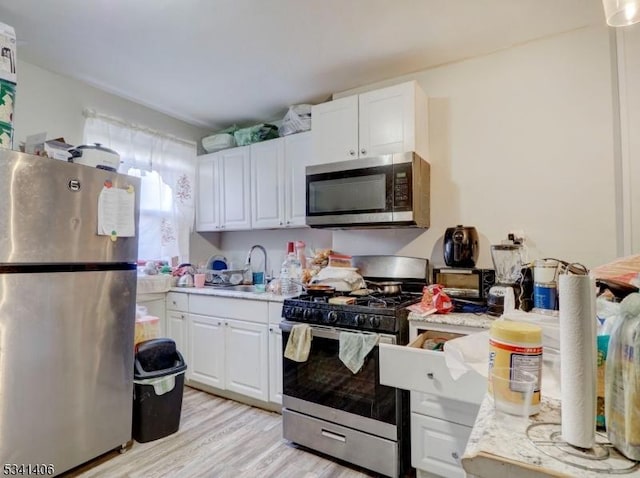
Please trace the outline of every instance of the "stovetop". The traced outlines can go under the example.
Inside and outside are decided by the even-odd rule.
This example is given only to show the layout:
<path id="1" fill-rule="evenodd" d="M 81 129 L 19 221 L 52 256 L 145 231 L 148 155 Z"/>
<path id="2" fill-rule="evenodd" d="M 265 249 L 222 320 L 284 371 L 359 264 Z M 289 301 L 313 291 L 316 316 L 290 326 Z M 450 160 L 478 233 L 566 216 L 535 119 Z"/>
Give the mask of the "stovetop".
<path id="1" fill-rule="evenodd" d="M 290 321 L 332 326 L 365 331 L 385 332 L 395 334 L 406 328 L 406 321 L 408 314 L 406 307 L 421 300 L 421 293 L 405 292 L 395 296 L 385 296 L 379 293 L 374 293 L 360 297 L 355 297 L 355 304 L 334 304 L 328 303 L 329 297 L 321 297 L 304 295 L 284 300 L 282 317 Z"/>

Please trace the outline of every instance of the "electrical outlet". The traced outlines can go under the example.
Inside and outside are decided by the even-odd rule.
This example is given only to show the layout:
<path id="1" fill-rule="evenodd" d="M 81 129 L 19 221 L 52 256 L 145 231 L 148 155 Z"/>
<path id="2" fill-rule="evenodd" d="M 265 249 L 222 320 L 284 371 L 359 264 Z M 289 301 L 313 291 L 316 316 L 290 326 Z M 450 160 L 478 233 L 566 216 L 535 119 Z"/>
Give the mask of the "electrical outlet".
<path id="1" fill-rule="evenodd" d="M 519 229 L 513 229 L 515 230 L 510 230 L 508 234 L 508 238 L 514 242 L 514 243 L 523 244 L 525 243 L 525 235 L 523 230 Z"/>

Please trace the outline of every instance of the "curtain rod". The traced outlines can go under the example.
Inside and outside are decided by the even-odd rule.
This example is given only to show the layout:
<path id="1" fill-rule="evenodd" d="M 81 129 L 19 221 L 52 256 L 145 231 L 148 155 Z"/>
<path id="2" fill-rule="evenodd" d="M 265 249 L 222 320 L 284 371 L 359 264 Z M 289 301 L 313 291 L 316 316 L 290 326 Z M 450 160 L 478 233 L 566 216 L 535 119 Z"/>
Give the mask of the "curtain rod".
<path id="1" fill-rule="evenodd" d="M 91 109 L 86 108 L 81 112 L 85 118 L 93 118 L 100 119 L 113 124 L 149 134 L 151 135 L 170 140 L 190 146 L 197 146 L 197 142 L 184 139 L 171 134 L 166 133 L 150 128 L 127 122 L 118 118 L 99 113 Z"/>

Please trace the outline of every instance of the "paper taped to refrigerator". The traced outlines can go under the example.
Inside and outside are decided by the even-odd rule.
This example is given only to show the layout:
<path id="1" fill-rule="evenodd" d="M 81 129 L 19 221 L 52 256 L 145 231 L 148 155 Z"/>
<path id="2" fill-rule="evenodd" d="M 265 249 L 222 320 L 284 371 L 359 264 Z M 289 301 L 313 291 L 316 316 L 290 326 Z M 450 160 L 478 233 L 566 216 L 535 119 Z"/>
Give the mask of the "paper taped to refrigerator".
<path id="1" fill-rule="evenodd" d="M 135 192 L 131 190 L 108 187 L 104 187 L 101 192 L 99 197 L 98 212 L 98 235 L 105 235 L 119 237 L 131 237 L 135 236 Z"/>

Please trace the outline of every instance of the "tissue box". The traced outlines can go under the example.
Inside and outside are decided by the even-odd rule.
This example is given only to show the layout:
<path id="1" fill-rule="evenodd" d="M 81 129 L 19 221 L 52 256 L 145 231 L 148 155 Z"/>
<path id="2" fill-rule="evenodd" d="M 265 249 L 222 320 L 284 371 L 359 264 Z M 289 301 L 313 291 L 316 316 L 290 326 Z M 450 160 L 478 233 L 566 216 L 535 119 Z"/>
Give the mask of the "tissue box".
<path id="1" fill-rule="evenodd" d="M 135 331 L 134 346 L 143 341 L 154 339 L 159 337 L 160 331 L 159 318 L 154 316 L 144 316 L 135 320 Z"/>

